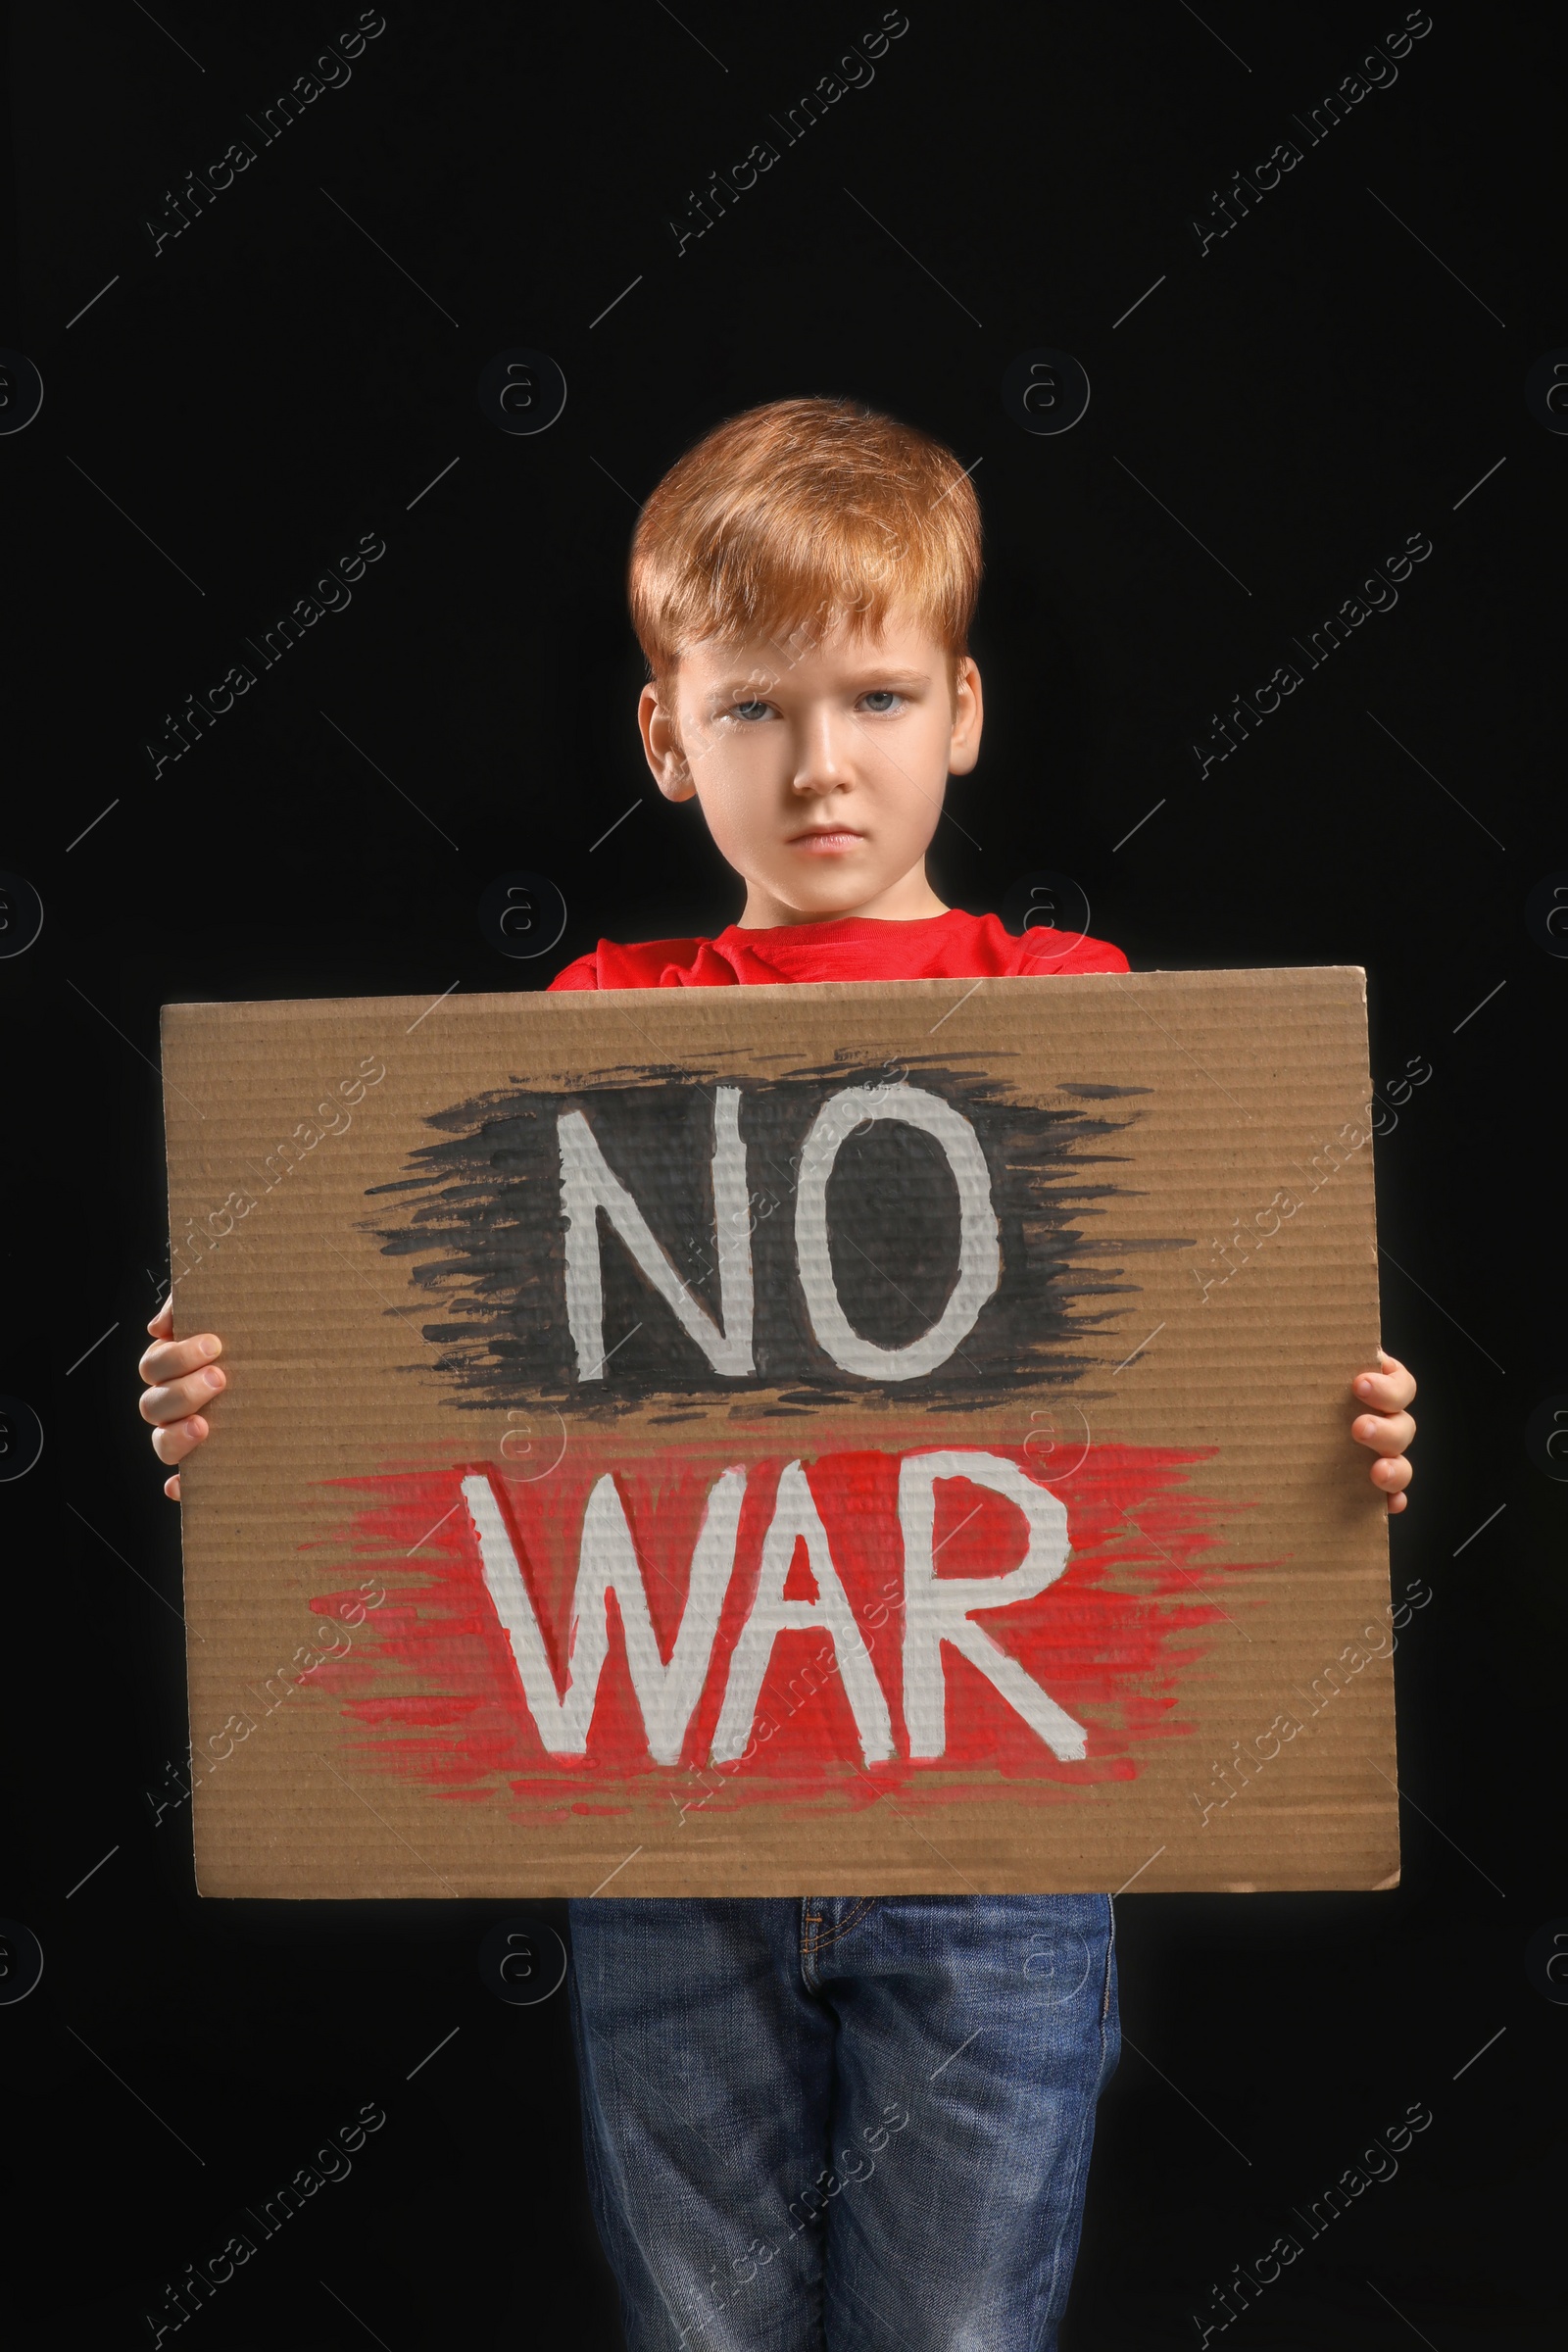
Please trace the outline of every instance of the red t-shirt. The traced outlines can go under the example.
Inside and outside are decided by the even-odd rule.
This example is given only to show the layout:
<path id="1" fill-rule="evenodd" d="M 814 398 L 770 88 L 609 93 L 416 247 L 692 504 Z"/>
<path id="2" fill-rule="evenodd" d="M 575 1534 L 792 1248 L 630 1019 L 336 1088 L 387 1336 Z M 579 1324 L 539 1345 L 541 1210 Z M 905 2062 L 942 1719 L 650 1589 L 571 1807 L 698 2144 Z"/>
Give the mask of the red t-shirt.
<path id="1" fill-rule="evenodd" d="M 1108 943 L 1039 927 L 1014 938 L 995 914 L 975 916 L 955 908 L 936 916 L 905 921 L 858 917 L 753 930 L 730 924 L 712 939 L 673 939 L 622 945 L 601 939 L 596 951 L 572 960 L 550 985 L 553 990 L 787 984 L 1128 971 L 1125 956 Z"/>

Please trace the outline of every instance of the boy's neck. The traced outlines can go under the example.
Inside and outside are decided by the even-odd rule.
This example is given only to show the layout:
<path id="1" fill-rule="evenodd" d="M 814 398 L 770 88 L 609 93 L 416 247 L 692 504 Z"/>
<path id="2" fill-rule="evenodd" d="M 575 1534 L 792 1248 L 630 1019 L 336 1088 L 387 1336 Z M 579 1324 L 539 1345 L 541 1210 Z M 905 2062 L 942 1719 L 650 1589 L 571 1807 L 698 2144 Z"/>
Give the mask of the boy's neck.
<path id="1" fill-rule="evenodd" d="M 904 921 L 928 919 L 951 911 L 931 887 L 922 861 L 892 885 L 860 903 L 824 910 L 792 907 L 756 883 L 749 883 L 746 905 L 736 926 L 745 930 L 830 923 L 850 919 Z"/>

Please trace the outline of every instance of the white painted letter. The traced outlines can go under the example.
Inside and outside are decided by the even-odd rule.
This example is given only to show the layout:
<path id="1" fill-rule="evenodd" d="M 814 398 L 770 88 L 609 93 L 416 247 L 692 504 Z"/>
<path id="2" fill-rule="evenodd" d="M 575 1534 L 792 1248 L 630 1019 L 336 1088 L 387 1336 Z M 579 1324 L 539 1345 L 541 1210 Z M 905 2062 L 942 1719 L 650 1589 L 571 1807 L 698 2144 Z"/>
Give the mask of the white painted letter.
<path id="1" fill-rule="evenodd" d="M 1062 1574 L 1068 1559 L 1067 1517 L 1061 1501 L 1005 1458 L 979 1451 L 942 1451 L 905 1457 L 901 1465 L 899 1506 L 905 1548 L 904 1705 L 911 1757 L 940 1757 L 946 1746 L 945 1669 L 940 1645 L 948 1641 L 977 1667 L 1060 1760 L 1081 1760 L 1086 1754 L 1086 1730 L 1066 1714 L 987 1633 L 970 1622 L 971 1613 L 1033 1597 Z M 1023 1512 L 1030 1532 L 1025 1559 L 1001 1577 L 939 1579 L 933 1549 L 936 1481 L 960 1478 L 1004 1495 Z"/>
<path id="2" fill-rule="evenodd" d="M 724 1700 L 713 1742 L 712 1760 L 716 1763 L 740 1759 L 747 1744 L 764 1674 L 778 1634 L 793 1628 L 821 1631 L 833 1643 L 837 1665 L 855 1719 L 864 1761 L 883 1761 L 895 1755 L 890 1711 L 830 1553 L 826 1535 L 802 1465 L 797 1459 L 781 1472 L 774 1514 L 764 1541 L 756 1599 L 732 1656 Z M 799 1539 L 804 1538 L 818 1595 L 817 1600 L 785 1600 L 783 1592 Z"/>
<path id="3" fill-rule="evenodd" d="M 592 1490 L 583 1523 L 566 1648 L 568 1688 L 562 1700 L 532 1602 L 500 1505 L 487 1477 L 476 1473 L 462 1481 L 462 1492 L 478 1538 L 484 1581 L 511 1644 L 525 1699 L 544 1745 L 553 1754 L 583 1755 L 608 1645 L 608 1594 L 613 1590 L 619 1606 L 630 1675 L 655 1762 L 675 1765 L 708 1671 L 724 1593 L 732 1571 L 746 1473 L 738 1467 L 725 1470 L 711 1491 L 694 1555 L 680 1629 L 668 1664 L 662 1662 L 629 1525 L 612 1476 L 602 1476 Z"/>
<path id="4" fill-rule="evenodd" d="M 745 1161 L 738 1121 L 739 1089 L 716 1088 L 711 1171 L 722 1327 L 694 1298 L 650 1229 L 636 1201 L 608 1165 L 586 1117 L 578 1110 L 563 1114 L 558 1123 L 565 1243 L 565 1300 L 580 1383 L 602 1378 L 605 1359 L 602 1278 L 597 1210 L 602 1207 L 638 1267 L 716 1372 L 738 1378 L 754 1371 L 752 1341 L 754 1287 Z"/>
<path id="5" fill-rule="evenodd" d="M 946 1362 L 967 1336 L 1001 1279 L 1000 1240 L 986 1160 L 971 1123 L 950 1104 L 927 1090 L 902 1084 L 845 1090 L 825 1102 L 803 1146 L 796 1216 L 796 1252 L 801 1284 L 817 1343 L 842 1370 L 869 1378 L 903 1380 L 922 1377 Z M 906 1347 L 888 1349 L 863 1339 L 849 1322 L 837 1296 L 828 1245 L 826 1193 L 840 1145 L 861 1121 L 894 1120 L 929 1134 L 945 1152 L 957 1188 L 960 1215 L 959 1264 L 956 1282 L 938 1320 Z"/>

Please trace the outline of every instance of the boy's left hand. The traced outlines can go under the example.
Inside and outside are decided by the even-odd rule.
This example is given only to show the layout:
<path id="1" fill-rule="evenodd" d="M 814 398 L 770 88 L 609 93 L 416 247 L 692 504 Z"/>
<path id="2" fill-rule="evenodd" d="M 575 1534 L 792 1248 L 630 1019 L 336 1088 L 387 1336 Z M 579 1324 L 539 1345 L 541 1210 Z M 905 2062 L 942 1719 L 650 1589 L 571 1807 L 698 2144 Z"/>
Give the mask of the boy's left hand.
<path id="1" fill-rule="evenodd" d="M 1352 1423 L 1351 1435 L 1378 1456 L 1369 1469 L 1372 1483 L 1387 1495 L 1390 1516 L 1405 1510 L 1412 1469 L 1405 1455 L 1417 1426 L 1407 1408 L 1416 1394 L 1416 1381 L 1402 1364 L 1379 1348 L 1379 1369 L 1358 1375 L 1351 1384 L 1353 1395 L 1365 1408 Z"/>

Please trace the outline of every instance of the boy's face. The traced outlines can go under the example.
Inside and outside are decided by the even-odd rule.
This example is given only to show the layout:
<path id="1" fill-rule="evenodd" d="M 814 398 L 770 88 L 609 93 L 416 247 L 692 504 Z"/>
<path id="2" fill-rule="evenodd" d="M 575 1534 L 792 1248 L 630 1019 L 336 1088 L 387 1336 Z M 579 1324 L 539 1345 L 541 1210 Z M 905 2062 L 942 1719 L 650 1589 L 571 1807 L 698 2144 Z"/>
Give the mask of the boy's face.
<path id="1" fill-rule="evenodd" d="M 924 856 L 941 814 L 947 777 L 970 771 L 978 754 L 982 715 L 979 672 L 971 659 L 955 662 L 917 619 L 894 611 L 880 636 L 853 637 L 843 623 L 802 651 L 761 639 L 742 645 L 704 641 L 685 652 L 667 688 L 676 708 L 663 706 L 654 685 L 644 687 L 638 717 L 649 762 L 662 791 L 672 801 L 697 797 L 719 853 L 749 886 L 742 925 L 757 927 L 862 914 L 911 920 L 944 910 L 924 875 Z"/>

